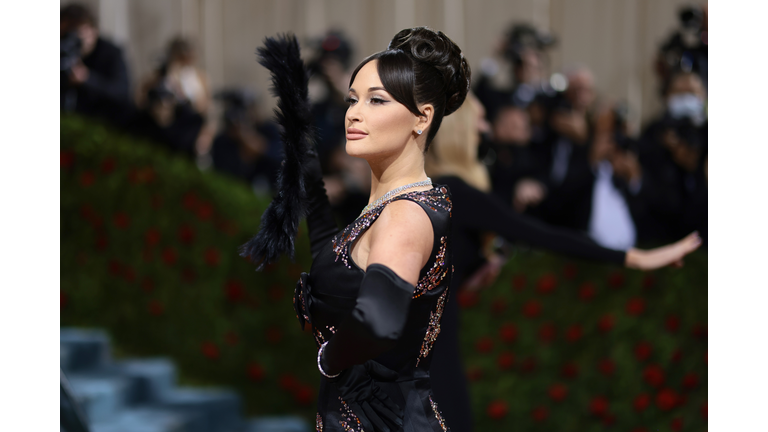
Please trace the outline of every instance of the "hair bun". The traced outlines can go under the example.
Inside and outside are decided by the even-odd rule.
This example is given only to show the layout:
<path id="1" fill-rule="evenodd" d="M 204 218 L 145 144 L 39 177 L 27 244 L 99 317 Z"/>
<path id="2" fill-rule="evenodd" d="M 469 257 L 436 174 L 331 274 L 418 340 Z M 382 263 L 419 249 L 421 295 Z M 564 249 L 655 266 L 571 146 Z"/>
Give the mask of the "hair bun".
<path id="1" fill-rule="evenodd" d="M 443 88 L 446 99 L 443 115 L 448 115 L 456 111 L 463 103 L 470 88 L 471 76 L 471 70 L 459 47 L 450 38 L 440 31 L 435 31 L 427 27 L 416 27 L 403 30 L 396 34 L 391 41 L 388 48 L 394 50 L 401 50 L 410 56 L 415 61 L 427 64 L 435 68 L 443 79 Z"/>

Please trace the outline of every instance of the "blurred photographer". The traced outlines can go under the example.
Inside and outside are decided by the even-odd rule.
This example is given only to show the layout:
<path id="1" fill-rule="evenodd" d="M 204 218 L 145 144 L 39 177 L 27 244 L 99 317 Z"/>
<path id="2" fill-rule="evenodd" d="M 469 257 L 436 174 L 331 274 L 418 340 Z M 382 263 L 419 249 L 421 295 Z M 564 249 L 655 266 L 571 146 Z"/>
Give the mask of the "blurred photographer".
<path id="1" fill-rule="evenodd" d="M 91 116 L 99 116 L 120 123 L 127 121 L 132 109 L 130 99 L 128 74 L 122 51 L 117 46 L 101 37 L 94 16 L 87 8 L 79 4 L 69 4 L 60 10 L 60 51 L 61 61 L 60 84 L 60 108 L 65 111 L 72 111 Z"/>
<path id="2" fill-rule="evenodd" d="M 662 240 L 671 238 L 686 230 L 698 229 L 706 243 L 707 183 L 705 165 L 707 159 L 708 135 L 706 108 L 706 94 L 702 80 L 698 74 L 685 71 L 676 71 L 664 87 L 666 109 L 662 115 L 647 125 L 640 138 L 639 149 L 640 162 L 652 179 L 660 185 L 649 208 L 654 224 L 653 236 Z"/>
<path id="3" fill-rule="evenodd" d="M 215 99 L 223 103 L 223 130 L 214 138 L 210 154 L 212 158 L 213 166 L 216 170 L 247 182 L 257 191 L 263 193 L 271 193 L 282 158 L 282 149 L 278 126 L 261 118 L 257 110 L 255 94 L 241 89 L 231 89 L 217 93 Z"/>
<path id="4" fill-rule="evenodd" d="M 660 48 L 655 61 L 655 69 L 661 83 L 668 82 L 676 71 L 693 72 L 701 78 L 704 87 L 706 90 L 708 78 L 708 6 L 706 2 L 700 6 L 689 6 L 681 8 L 678 13 L 679 22 L 680 26 Z"/>

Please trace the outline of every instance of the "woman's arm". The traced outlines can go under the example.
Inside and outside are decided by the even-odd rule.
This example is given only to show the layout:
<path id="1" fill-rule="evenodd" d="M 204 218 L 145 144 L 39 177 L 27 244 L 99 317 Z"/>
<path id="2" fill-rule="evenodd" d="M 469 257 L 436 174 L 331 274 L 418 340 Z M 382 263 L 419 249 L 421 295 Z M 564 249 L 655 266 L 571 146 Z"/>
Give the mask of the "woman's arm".
<path id="1" fill-rule="evenodd" d="M 311 254 L 313 261 L 324 247 L 330 247 L 328 244 L 339 230 L 333 215 L 324 184 L 322 176 L 322 172 L 317 151 L 313 150 L 304 156 L 305 178 L 308 203 L 306 220 L 309 232 Z"/>
<path id="2" fill-rule="evenodd" d="M 329 374 L 335 374 L 353 365 L 362 363 L 380 355 L 394 347 L 405 325 L 410 304 L 420 271 L 429 259 L 433 246 L 433 229 L 429 218 L 419 204 L 406 200 L 400 200 L 389 204 L 369 230 L 370 240 L 370 252 L 368 256 L 366 274 L 361 285 L 355 308 L 348 318 L 341 324 L 326 346 L 322 359 L 323 370 Z"/>

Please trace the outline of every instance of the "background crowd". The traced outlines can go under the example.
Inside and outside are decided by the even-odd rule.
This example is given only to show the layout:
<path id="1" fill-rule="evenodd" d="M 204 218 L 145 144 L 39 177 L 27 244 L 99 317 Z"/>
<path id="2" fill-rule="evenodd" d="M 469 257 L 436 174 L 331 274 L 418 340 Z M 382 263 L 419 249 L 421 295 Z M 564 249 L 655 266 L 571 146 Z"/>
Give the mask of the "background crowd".
<path id="1" fill-rule="evenodd" d="M 484 59 L 481 70 L 474 71 L 473 90 L 485 109 L 485 124 L 478 156 L 491 174 L 493 193 L 513 208 L 552 224 L 586 231 L 597 243 L 617 249 L 677 239 L 697 229 L 707 242 L 707 7 L 681 8 L 678 27 L 660 47 L 653 66 L 658 75 L 658 95 L 666 107 L 637 133 L 629 133 L 627 104 L 602 98 L 589 65 L 578 64 L 554 73 L 548 69 L 548 50 L 557 44 L 557 37 L 524 23 L 511 24 L 493 58 Z M 235 86 L 211 89 L 204 70 L 197 65 L 193 43 L 179 36 L 168 42 L 165 54 L 153 72 L 142 78 L 133 90 L 123 50 L 99 34 L 95 16 L 83 5 L 69 4 L 61 8 L 61 109 L 98 117 L 198 162 L 202 169 L 212 168 L 251 184 L 256 191 L 271 192 L 282 155 L 278 129 L 267 113 L 259 112 L 257 94 Z M 355 45 L 339 31 L 329 31 L 323 39 L 305 42 L 304 55 L 313 73 L 311 92 L 326 186 L 340 223 L 349 223 L 368 200 L 370 182 L 366 162 L 346 156 L 344 149 L 345 98 Z M 209 105 L 219 103 L 221 118 L 210 118 Z"/>

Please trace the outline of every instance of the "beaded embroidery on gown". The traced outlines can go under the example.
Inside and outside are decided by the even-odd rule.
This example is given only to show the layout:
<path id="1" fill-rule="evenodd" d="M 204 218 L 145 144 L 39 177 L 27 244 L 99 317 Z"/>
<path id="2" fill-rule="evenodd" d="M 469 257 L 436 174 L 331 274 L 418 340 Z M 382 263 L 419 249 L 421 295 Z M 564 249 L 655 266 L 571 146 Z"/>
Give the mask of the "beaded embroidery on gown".
<path id="1" fill-rule="evenodd" d="M 357 294 L 365 273 L 354 261 L 350 255 L 354 243 L 377 219 L 388 204 L 398 200 L 408 200 L 418 203 L 429 217 L 433 227 L 434 239 L 431 257 L 422 269 L 410 303 L 405 327 L 394 348 L 372 360 L 398 373 L 396 382 L 375 382 L 404 412 L 403 431 L 445 431 L 449 430 L 431 394 L 429 371 L 432 355 L 432 348 L 440 332 L 440 322 L 448 295 L 448 289 L 453 270 L 450 257 L 449 234 L 452 204 L 448 188 L 437 185 L 430 190 L 411 192 L 396 196 L 371 209 L 332 237 L 326 232 L 320 247 L 313 251 L 313 261 L 309 275 L 303 273 L 295 291 L 294 302 L 300 323 L 310 322 L 318 348 L 333 336 L 337 328 L 355 307 Z M 346 401 L 341 399 L 334 384 L 322 376 L 318 401 L 317 431 L 362 431 L 362 427 Z M 316 238 L 310 214 L 308 220 L 310 235 Z"/>

